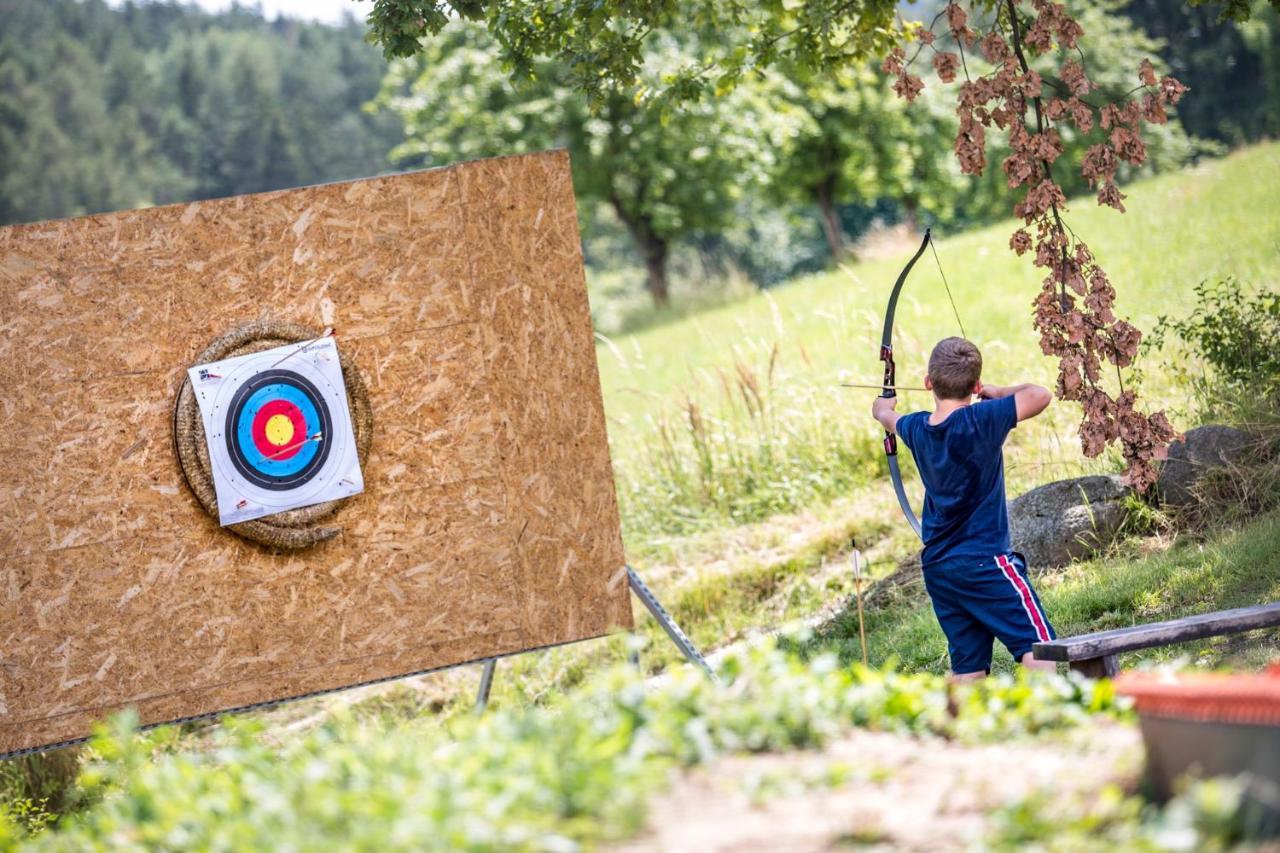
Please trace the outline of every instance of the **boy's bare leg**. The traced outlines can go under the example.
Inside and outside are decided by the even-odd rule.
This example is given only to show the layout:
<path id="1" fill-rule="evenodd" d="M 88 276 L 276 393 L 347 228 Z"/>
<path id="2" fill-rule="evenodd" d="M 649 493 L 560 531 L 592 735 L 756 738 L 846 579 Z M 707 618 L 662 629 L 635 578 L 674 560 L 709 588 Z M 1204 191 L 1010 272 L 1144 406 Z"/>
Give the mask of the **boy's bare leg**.
<path id="1" fill-rule="evenodd" d="M 1021 665 L 1029 669 L 1051 672 L 1057 672 L 1057 664 L 1053 661 L 1036 659 L 1031 651 L 1021 657 Z"/>
<path id="2" fill-rule="evenodd" d="M 967 673 L 950 673 L 949 679 L 953 682 L 968 682 L 980 680 L 987 677 L 987 672 L 985 670 Z"/>

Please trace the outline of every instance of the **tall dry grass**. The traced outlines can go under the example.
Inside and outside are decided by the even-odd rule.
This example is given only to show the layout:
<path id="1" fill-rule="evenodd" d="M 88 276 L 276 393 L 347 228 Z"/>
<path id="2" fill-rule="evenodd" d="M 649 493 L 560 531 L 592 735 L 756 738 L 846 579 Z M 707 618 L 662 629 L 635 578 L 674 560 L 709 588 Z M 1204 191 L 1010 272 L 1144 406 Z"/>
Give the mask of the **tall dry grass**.
<path id="1" fill-rule="evenodd" d="M 651 414 L 650 440 L 625 455 L 625 467 L 618 480 L 627 531 L 648 537 L 688 533 L 728 523 L 735 524 L 759 520 L 776 513 L 794 511 L 815 500 L 830 499 L 875 475 L 880 464 L 879 440 L 865 411 L 853 411 L 834 389 L 816 386 L 809 380 L 780 377 L 779 349 L 775 344 L 760 365 L 740 359 L 714 371 L 715 382 L 698 397 L 689 392 Z"/>

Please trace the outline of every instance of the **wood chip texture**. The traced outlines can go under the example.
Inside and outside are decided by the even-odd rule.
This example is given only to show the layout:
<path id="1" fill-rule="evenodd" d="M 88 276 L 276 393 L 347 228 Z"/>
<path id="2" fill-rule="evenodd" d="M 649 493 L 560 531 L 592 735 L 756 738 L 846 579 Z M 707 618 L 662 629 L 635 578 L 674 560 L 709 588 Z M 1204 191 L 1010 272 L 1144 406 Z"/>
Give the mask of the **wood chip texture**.
<path id="1" fill-rule="evenodd" d="M 0 455 L 10 464 L 0 488 L 0 754 L 85 736 L 96 719 L 132 704 L 145 724 L 173 720 L 593 637 L 633 625 L 567 154 L 555 151 L 380 178 L 0 229 Z M 364 377 L 377 426 L 365 471 L 366 489 L 333 516 L 342 533 L 305 551 L 274 551 L 222 530 L 185 486 L 175 457 L 171 426 L 175 394 L 198 353 L 225 331 L 262 319 L 335 329 L 340 346 Z"/>

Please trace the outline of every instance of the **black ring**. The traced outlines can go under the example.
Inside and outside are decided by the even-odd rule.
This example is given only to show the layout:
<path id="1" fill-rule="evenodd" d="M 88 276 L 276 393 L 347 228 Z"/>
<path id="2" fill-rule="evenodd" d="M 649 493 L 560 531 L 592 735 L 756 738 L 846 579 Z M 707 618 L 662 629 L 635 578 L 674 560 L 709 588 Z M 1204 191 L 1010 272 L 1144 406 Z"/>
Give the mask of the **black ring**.
<path id="1" fill-rule="evenodd" d="M 238 388 L 229 406 L 224 433 L 231 461 L 239 473 L 255 486 L 274 491 L 286 491 L 300 487 L 314 478 L 327 459 L 332 442 L 332 418 L 325 400 L 313 383 L 293 371 L 274 369 L 256 374 Z M 320 429 L 319 449 L 311 461 L 297 472 L 287 475 L 269 475 L 252 468 L 243 457 L 243 451 L 238 442 L 238 427 L 239 416 L 249 396 L 260 387 L 269 384 L 285 384 L 295 387 L 312 402 L 321 420 Z"/>

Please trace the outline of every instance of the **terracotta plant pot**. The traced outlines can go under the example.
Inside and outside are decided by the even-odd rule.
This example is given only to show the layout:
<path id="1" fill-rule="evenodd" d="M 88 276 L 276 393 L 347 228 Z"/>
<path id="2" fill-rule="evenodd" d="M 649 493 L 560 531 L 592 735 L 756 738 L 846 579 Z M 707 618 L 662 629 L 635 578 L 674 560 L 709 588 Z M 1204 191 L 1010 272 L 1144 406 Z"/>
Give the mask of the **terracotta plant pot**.
<path id="1" fill-rule="evenodd" d="M 1280 834 L 1280 665 L 1274 665 L 1264 674 L 1162 673 L 1126 673 L 1117 680 L 1117 691 L 1134 699 L 1147 754 L 1146 779 L 1156 800 L 1165 801 L 1174 794 L 1178 780 L 1187 775 L 1202 778 L 1218 776 L 1247 777 L 1244 807 L 1251 836 Z"/>

